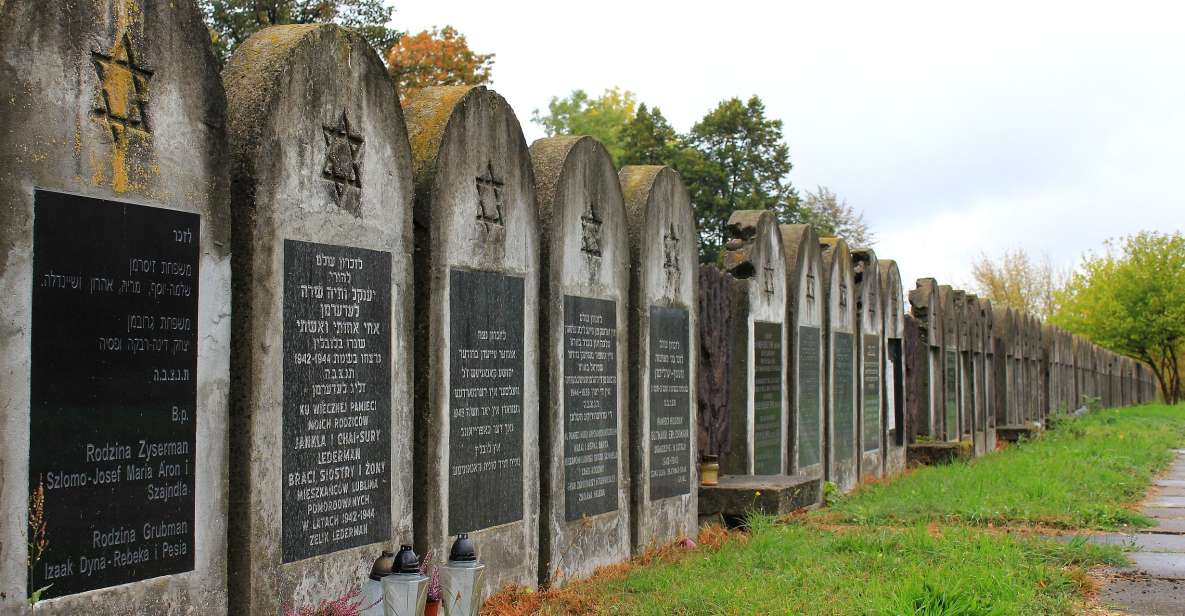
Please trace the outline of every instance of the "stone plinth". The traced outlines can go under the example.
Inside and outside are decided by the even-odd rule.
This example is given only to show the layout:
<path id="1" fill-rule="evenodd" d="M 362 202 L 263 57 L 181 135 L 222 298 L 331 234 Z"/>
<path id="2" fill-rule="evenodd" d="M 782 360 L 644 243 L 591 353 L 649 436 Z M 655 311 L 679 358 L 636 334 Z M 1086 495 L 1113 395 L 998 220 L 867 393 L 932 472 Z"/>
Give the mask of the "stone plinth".
<path id="1" fill-rule="evenodd" d="M 913 443 L 908 446 L 907 457 L 909 466 L 946 464 L 960 460 L 969 460 L 974 457 L 973 444 L 970 440 L 958 442 L 939 442 Z"/>
<path id="2" fill-rule="evenodd" d="M 800 475 L 758 476 L 730 476 L 721 478 L 718 486 L 699 486 L 699 515 L 701 523 L 720 522 L 733 526 L 738 525 L 751 511 L 776 516 L 784 516 L 799 510 L 816 506 L 822 502 L 822 479 L 818 477 L 805 477 Z"/>

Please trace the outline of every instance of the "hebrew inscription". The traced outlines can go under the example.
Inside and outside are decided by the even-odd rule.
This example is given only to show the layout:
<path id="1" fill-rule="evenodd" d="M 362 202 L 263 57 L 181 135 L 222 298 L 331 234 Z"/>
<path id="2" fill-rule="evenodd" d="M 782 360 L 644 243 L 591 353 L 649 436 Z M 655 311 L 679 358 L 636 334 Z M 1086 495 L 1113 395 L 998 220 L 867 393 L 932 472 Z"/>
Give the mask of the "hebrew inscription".
<path id="1" fill-rule="evenodd" d="M 880 350 L 879 337 L 871 334 L 863 335 L 862 390 L 863 451 L 868 452 L 879 450 L 881 437 L 881 426 L 880 415 L 881 411 L 880 392 L 881 387 L 879 366 L 880 360 Z"/>
<path id="2" fill-rule="evenodd" d="M 689 354 L 689 315 L 685 309 L 651 306 L 650 311 L 649 361 L 650 365 L 649 383 L 650 499 L 654 500 L 687 494 L 690 488 L 690 446 L 691 432 Z"/>
<path id="3" fill-rule="evenodd" d="M 798 343 L 798 376 L 797 443 L 798 468 L 806 468 L 821 462 L 820 443 L 820 418 L 821 414 L 820 385 L 821 342 L 820 327 L 800 326 Z"/>
<path id="4" fill-rule="evenodd" d="M 855 443 L 855 406 L 854 393 L 855 383 L 854 378 L 855 366 L 853 334 L 837 332 L 834 335 L 833 360 L 833 420 L 835 442 L 833 448 L 834 456 L 836 464 L 848 462 L 853 456 Z"/>
<path id="5" fill-rule="evenodd" d="M 756 322 L 754 329 L 754 368 L 753 410 L 754 436 L 753 448 L 754 454 L 754 473 L 760 475 L 774 475 L 782 473 L 783 425 L 782 402 L 783 378 L 782 361 L 782 323 Z"/>
<path id="6" fill-rule="evenodd" d="M 611 300 L 564 296 L 564 462 L 566 519 L 570 521 L 618 510 L 618 456 L 620 437 L 618 430 L 618 384 L 616 303 Z"/>

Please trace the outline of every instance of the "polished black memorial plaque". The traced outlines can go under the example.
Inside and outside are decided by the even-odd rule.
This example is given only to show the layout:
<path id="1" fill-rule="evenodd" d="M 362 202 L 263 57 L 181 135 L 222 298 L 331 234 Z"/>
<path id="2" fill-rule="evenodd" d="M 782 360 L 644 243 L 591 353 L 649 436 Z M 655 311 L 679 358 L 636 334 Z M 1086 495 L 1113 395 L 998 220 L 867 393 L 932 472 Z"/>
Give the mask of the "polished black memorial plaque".
<path id="1" fill-rule="evenodd" d="M 754 475 L 774 475 L 783 473 L 783 417 L 782 408 L 783 390 L 782 323 L 756 322 L 754 326 L 753 355 L 754 387 L 753 392 L 754 454 Z"/>
<path id="2" fill-rule="evenodd" d="M 833 398 L 832 415 L 834 431 L 834 444 L 832 448 L 835 463 L 845 463 L 854 457 L 856 420 L 855 395 L 855 377 L 854 336 L 849 333 L 837 332 L 832 335 L 834 340 L 833 355 Z"/>
<path id="3" fill-rule="evenodd" d="M 819 327 L 809 326 L 799 326 L 798 347 L 798 373 L 797 394 L 798 398 L 797 419 L 797 453 L 799 469 L 809 467 L 821 462 L 820 442 L 821 406 L 820 394 L 821 336 Z"/>
<path id="4" fill-rule="evenodd" d="M 568 521 L 617 510 L 619 506 L 618 457 L 620 438 L 618 427 L 618 383 L 616 303 L 611 300 L 588 298 L 566 295 L 564 301 L 563 363 L 565 516 Z"/>
<path id="5" fill-rule="evenodd" d="M 945 370 L 946 377 L 945 400 L 945 434 L 948 441 L 959 441 L 958 408 L 958 356 L 956 351 L 948 349 L 945 354 L 946 359 Z"/>
<path id="6" fill-rule="evenodd" d="M 454 535 L 521 520 L 523 516 L 523 485 L 524 285 L 524 278 L 497 273 L 452 269 L 450 275 L 449 367 L 449 404 L 448 535 Z"/>
<path id="7" fill-rule="evenodd" d="M 282 560 L 286 563 L 390 539 L 390 475 L 410 469 L 391 469 L 391 253 L 360 248 L 284 240 L 283 351 Z"/>
<path id="8" fill-rule="evenodd" d="M 649 359 L 650 368 L 649 381 L 649 433 L 650 499 L 655 500 L 686 494 L 690 491 L 690 449 L 691 439 L 690 426 L 691 410 L 689 362 L 689 316 L 686 309 L 652 306 L 650 310 Z"/>
<path id="9" fill-rule="evenodd" d="M 878 450 L 880 446 L 881 432 L 880 416 L 881 412 L 880 393 L 881 386 L 880 375 L 880 350 L 879 337 L 873 334 L 864 334 L 862 349 L 862 414 L 863 436 L 863 451 L 870 452 Z"/>
<path id="10" fill-rule="evenodd" d="M 29 448 L 30 527 L 29 592 L 46 587 L 42 598 L 57 597 L 194 569 L 195 475 L 200 218 L 197 214 L 36 189 L 34 196 Z"/>

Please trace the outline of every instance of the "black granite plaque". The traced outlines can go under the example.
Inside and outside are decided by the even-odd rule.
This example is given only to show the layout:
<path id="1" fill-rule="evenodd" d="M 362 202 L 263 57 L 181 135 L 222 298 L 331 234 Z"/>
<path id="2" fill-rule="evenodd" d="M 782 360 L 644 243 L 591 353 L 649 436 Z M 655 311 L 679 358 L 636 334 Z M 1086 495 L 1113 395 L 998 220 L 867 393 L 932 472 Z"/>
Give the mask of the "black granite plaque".
<path id="1" fill-rule="evenodd" d="M 832 416 L 835 442 L 832 449 L 835 463 L 840 464 L 853 460 L 855 444 L 856 415 L 855 400 L 855 378 L 854 335 L 849 333 L 837 332 L 832 335 L 834 340 L 833 355 L 833 398 Z"/>
<path id="2" fill-rule="evenodd" d="M 30 523 L 29 593 L 45 587 L 43 598 L 56 597 L 194 569 L 195 467 L 200 215 L 36 189 L 34 197 L 29 450 Z"/>
<path id="3" fill-rule="evenodd" d="M 821 407 L 820 402 L 820 383 L 821 343 L 820 328 L 811 326 L 799 326 L 798 353 L 798 372 L 797 447 L 798 467 L 803 468 L 815 465 L 821 461 L 820 442 Z"/>
<path id="4" fill-rule="evenodd" d="M 754 331 L 754 388 L 753 393 L 754 421 L 754 473 L 760 475 L 774 475 L 783 473 L 782 457 L 783 453 L 783 425 L 782 402 L 783 379 L 782 358 L 782 323 L 755 322 Z"/>
<path id="5" fill-rule="evenodd" d="M 524 278 L 496 273 L 459 270 L 450 270 L 449 383 L 449 434 L 448 535 L 454 535 L 521 520 L 523 516 L 523 460 Z"/>
<path id="6" fill-rule="evenodd" d="M 946 384 L 945 391 L 945 432 L 947 441 L 959 441 L 958 408 L 958 356 L 956 351 L 946 350 L 945 357 Z"/>
<path id="7" fill-rule="evenodd" d="M 284 240 L 283 353 L 282 558 L 285 563 L 390 539 L 390 475 L 407 469 L 389 469 L 391 454 L 391 253 L 366 249 Z"/>
<path id="8" fill-rule="evenodd" d="M 649 401 L 650 417 L 649 422 L 650 450 L 649 455 L 650 483 L 649 498 L 654 500 L 686 494 L 690 491 L 690 427 L 691 409 L 689 363 L 689 315 L 685 309 L 651 306 L 650 311 L 649 359 L 650 367 Z"/>
<path id="9" fill-rule="evenodd" d="M 879 336 L 866 333 L 863 337 L 862 384 L 862 405 L 863 449 L 866 453 L 878 450 L 880 446 L 881 431 L 880 412 L 881 414 L 880 393 L 881 384 L 879 367 L 880 357 Z"/>
<path id="10" fill-rule="evenodd" d="M 618 427 L 618 384 L 616 303 L 611 300 L 564 296 L 564 448 L 565 514 L 568 521 L 618 510 L 618 454 L 620 443 Z"/>

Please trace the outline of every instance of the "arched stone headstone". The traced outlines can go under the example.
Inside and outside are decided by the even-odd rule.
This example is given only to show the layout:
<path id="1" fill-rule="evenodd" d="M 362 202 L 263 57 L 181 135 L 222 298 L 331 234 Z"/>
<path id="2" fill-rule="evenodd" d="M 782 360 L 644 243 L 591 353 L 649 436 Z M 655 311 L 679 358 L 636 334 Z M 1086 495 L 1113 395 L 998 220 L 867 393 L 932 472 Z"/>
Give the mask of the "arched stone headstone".
<path id="1" fill-rule="evenodd" d="M 767 210 L 742 210 L 732 212 L 727 227 L 729 236 L 724 257 L 725 270 L 738 281 L 735 304 L 738 308 L 733 335 L 733 378 L 730 389 L 731 411 L 729 452 L 721 462 L 721 473 L 741 475 L 783 475 L 788 471 L 786 369 L 785 355 L 786 343 L 786 264 L 781 237 L 774 214 Z"/>
<path id="2" fill-rule="evenodd" d="M 907 371 L 904 353 L 905 323 L 905 311 L 900 273 L 896 261 L 885 259 L 879 261 L 879 275 L 882 307 L 881 311 L 885 339 L 883 357 L 884 372 L 882 394 L 883 421 L 884 467 L 886 476 L 892 476 L 904 471 L 906 464 L 906 447 L 907 421 L 905 385 L 912 377 Z"/>
<path id="3" fill-rule="evenodd" d="M 0 286 L 5 296 L 0 328 L 0 432 L 5 438 L 0 460 L 0 582 L 0 613 L 30 613 L 25 598 L 43 588 L 36 614 L 124 615 L 133 607 L 142 613 L 226 614 L 227 410 L 230 328 L 230 244 L 224 94 L 200 12 L 193 2 L 46 2 L 7 2 L 0 10 Z"/>
<path id="4" fill-rule="evenodd" d="M 955 390 L 957 398 L 958 416 L 958 440 L 972 442 L 974 417 L 971 366 L 971 354 L 970 333 L 973 325 L 969 320 L 969 314 L 965 291 L 953 288 L 950 292 L 953 308 L 953 327 L 955 332 L 958 378 Z"/>
<path id="5" fill-rule="evenodd" d="M 225 69 L 232 159 L 235 282 L 231 452 L 230 612 L 275 615 L 285 603 L 311 604 L 343 595 L 365 578 L 379 553 L 412 540 L 412 388 L 410 363 L 412 324 L 412 178 L 410 148 L 394 87 L 381 60 L 360 35 L 330 24 L 268 27 L 240 45 Z"/>
<path id="6" fill-rule="evenodd" d="M 791 473 L 809 478 L 822 478 L 825 472 L 826 426 L 824 407 L 826 399 L 824 322 L 827 298 L 818 238 L 809 225 L 780 225 L 786 259 L 788 311 L 787 322 L 792 324 L 789 357 L 791 380 Z"/>
<path id="7" fill-rule="evenodd" d="M 964 365 L 967 371 L 964 382 L 968 383 L 969 400 L 968 405 L 969 410 L 968 418 L 975 455 L 979 457 L 988 453 L 987 426 L 984 398 L 984 381 L 983 324 L 980 317 L 979 296 L 967 292 L 964 297 L 964 312 L 968 330 L 967 340 L 968 348 L 964 355 Z"/>
<path id="8" fill-rule="evenodd" d="M 858 360 L 857 334 L 860 326 L 856 319 L 856 301 L 849 249 L 845 241 L 839 238 L 821 238 L 820 246 L 828 303 L 825 320 L 825 338 L 827 347 L 827 395 L 828 431 L 827 478 L 836 484 L 841 493 L 847 493 L 855 487 L 858 479 L 859 442 L 857 405 L 859 382 L 857 378 Z"/>
<path id="9" fill-rule="evenodd" d="M 944 387 L 942 391 L 942 440 L 949 442 L 958 442 L 961 436 L 960 415 L 960 373 L 958 343 L 958 331 L 959 315 L 954 302 L 954 290 L 948 285 L 939 285 L 939 300 L 942 329 L 942 366 Z"/>
<path id="10" fill-rule="evenodd" d="M 982 361 L 980 371 L 983 394 L 983 413 L 986 426 L 986 447 L 989 453 L 996 448 L 996 426 L 997 422 L 996 407 L 997 401 L 995 380 L 997 373 L 995 355 L 994 311 L 991 302 L 988 298 L 984 297 L 978 299 L 977 306 L 981 326 Z"/>
<path id="11" fill-rule="evenodd" d="M 627 560 L 630 556 L 628 426 L 628 359 L 625 355 L 629 344 L 629 251 L 624 202 L 613 161 L 603 145 L 591 137 L 554 137 L 536 141 L 530 149 L 536 175 L 542 270 L 544 277 L 540 291 L 541 470 L 542 502 L 541 581 L 556 585 L 591 574 L 598 567 Z"/>
<path id="12" fill-rule="evenodd" d="M 911 388 L 918 403 L 910 408 L 912 421 L 910 423 L 910 443 L 942 439 L 941 422 L 943 381 L 941 313 L 937 282 L 932 278 L 923 278 L 917 280 L 909 295 L 911 315 L 917 320 L 920 329 L 917 350 L 920 355 L 913 364 L 921 368 L 913 372 L 916 386 Z"/>
<path id="13" fill-rule="evenodd" d="M 879 263 L 873 250 L 865 248 L 852 251 L 856 304 L 856 318 L 859 325 L 858 348 L 860 384 L 858 391 L 860 474 L 861 479 L 873 479 L 881 477 L 884 472 L 882 407 L 884 326 L 879 275 Z"/>
<path id="14" fill-rule="evenodd" d="M 539 505 L 538 296 L 540 268 L 533 168 L 518 120 L 504 98 L 483 86 L 426 87 L 406 97 L 404 106 L 415 169 L 415 262 L 416 502 L 414 515 L 416 546 L 444 557 L 457 534 L 468 532 L 486 566 L 487 593 L 510 583 L 534 587 L 538 578 Z"/>
<path id="15" fill-rule="evenodd" d="M 620 170 L 619 177 L 626 204 L 631 257 L 630 388 L 632 510 L 631 515 L 633 551 L 636 555 L 652 545 L 696 534 L 697 516 L 695 413 L 698 334 L 697 295 L 697 232 L 687 190 L 676 172 L 665 166 L 627 166 Z"/>

